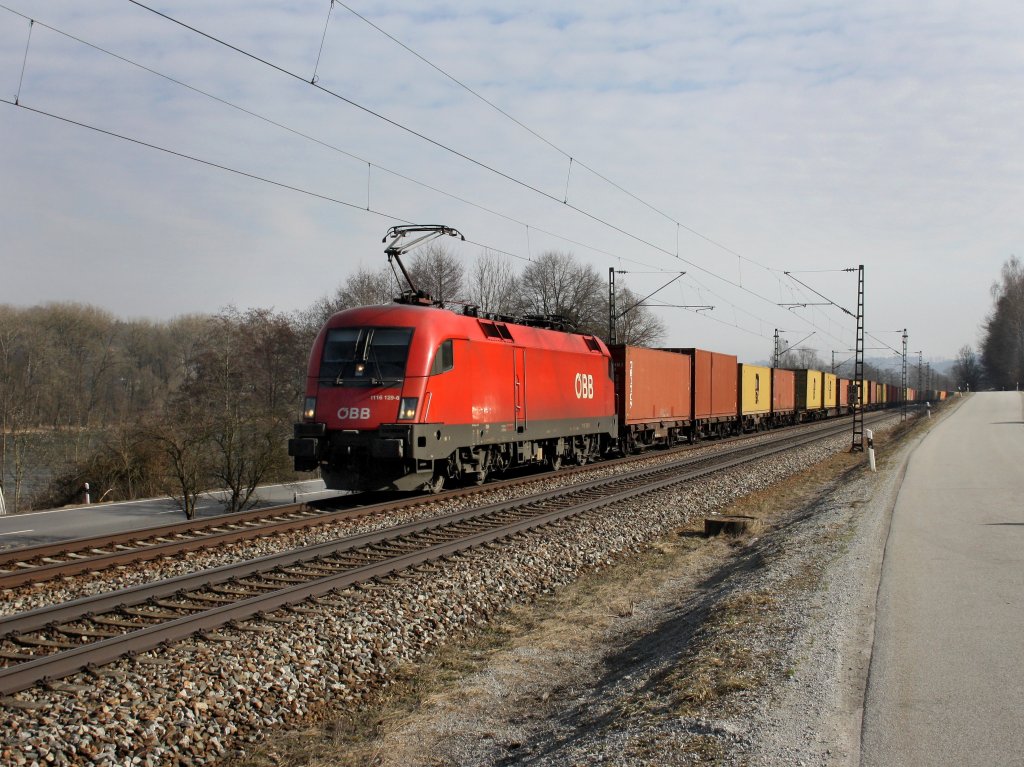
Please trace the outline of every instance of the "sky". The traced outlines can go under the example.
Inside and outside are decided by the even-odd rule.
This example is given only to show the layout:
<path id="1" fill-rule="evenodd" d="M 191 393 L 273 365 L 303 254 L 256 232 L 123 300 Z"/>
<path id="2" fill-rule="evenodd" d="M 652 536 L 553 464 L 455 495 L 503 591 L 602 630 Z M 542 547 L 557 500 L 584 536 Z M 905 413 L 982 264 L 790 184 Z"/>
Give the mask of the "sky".
<path id="1" fill-rule="evenodd" d="M 948 360 L 965 344 L 976 344 L 1001 265 L 1021 248 L 1024 201 L 1024 6 L 1017 2 L 626 2 L 415 2 L 177 1 L 145 6 L 126 0 L 0 0 L 0 302 L 21 307 L 66 300 L 97 305 L 124 319 L 164 319 L 231 306 L 297 311 L 336 289 L 355 269 L 386 266 L 381 239 L 394 223 L 439 223 L 457 228 L 467 239 L 445 243 L 469 267 L 485 248 L 505 255 L 518 270 L 546 251 L 568 252 L 592 266 L 642 296 L 687 273 L 651 298 L 667 329 L 664 345 L 706 347 L 755 361 L 769 358 L 776 328 L 788 343 L 843 362 L 854 344 L 857 274 L 841 270 L 864 265 L 868 357 L 896 359 L 905 327 L 912 359 Z"/>

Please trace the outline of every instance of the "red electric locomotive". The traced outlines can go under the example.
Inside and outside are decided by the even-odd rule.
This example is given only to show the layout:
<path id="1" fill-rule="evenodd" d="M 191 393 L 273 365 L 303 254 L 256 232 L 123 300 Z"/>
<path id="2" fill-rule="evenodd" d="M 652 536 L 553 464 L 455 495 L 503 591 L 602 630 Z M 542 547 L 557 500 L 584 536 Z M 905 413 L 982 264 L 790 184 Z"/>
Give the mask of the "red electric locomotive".
<path id="1" fill-rule="evenodd" d="M 489 473 L 530 464 L 584 463 L 604 452 L 617 433 L 610 352 L 599 338 L 478 315 L 470 306 L 463 315 L 438 307 L 421 294 L 411 290 L 395 304 L 357 308 L 336 313 L 321 330 L 310 355 L 304 416 L 288 446 L 297 470 L 320 470 L 328 488 L 342 490 L 440 490 L 449 479 L 482 482 Z"/>

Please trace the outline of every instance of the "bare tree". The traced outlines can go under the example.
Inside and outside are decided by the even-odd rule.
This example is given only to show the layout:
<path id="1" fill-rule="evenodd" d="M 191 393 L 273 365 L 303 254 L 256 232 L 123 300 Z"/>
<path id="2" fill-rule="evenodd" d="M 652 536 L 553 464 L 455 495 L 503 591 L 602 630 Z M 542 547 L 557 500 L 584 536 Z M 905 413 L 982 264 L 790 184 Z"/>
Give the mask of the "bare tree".
<path id="1" fill-rule="evenodd" d="M 416 288 L 430 294 L 432 298 L 443 305 L 448 303 L 462 300 L 464 265 L 462 261 L 453 255 L 443 246 L 435 242 L 413 252 L 411 260 L 407 268 Z"/>
<path id="2" fill-rule="evenodd" d="M 953 375 L 957 389 L 963 391 L 977 391 L 981 387 L 983 368 L 975 353 L 970 345 L 964 345 L 960 349 L 952 370 Z"/>
<path id="3" fill-rule="evenodd" d="M 518 313 L 520 309 L 517 296 L 517 278 L 509 260 L 491 251 L 484 251 L 476 260 L 469 275 L 466 296 L 468 302 L 476 305 L 484 311 L 497 314 L 510 315 Z"/>
<path id="4" fill-rule="evenodd" d="M 13 485 L 12 511 L 17 512 L 21 509 L 24 483 L 28 466 L 28 429 L 34 425 L 33 418 L 40 396 L 39 374 L 43 366 L 40 362 L 40 332 L 25 320 L 26 313 L 9 307 L 0 307 L 0 494 L 12 489 L 7 486 L 8 477 Z"/>
<path id="5" fill-rule="evenodd" d="M 565 318 L 581 332 L 603 335 L 607 327 L 607 315 L 606 284 L 595 268 L 591 265 L 579 263 L 571 254 L 551 251 L 543 254 L 525 267 L 520 282 L 520 303 L 526 313 L 541 315 L 557 315 Z"/>
<path id="6" fill-rule="evenodd" d="M 807 369 L 816 370 L 830 370 L 830 365 L 823 361 L 818 355 L 817 350 L 803 347 L 791 347 L 782 340 L 782 349 L 780 355 L 780 365 L 786 369 L 801 370 Z M 872 377 L 866 374 L 867 379 Z"/>
<path id="7" fill-rule="evenodd" d="M 284 448 L 292 416 L 297 408 L 304 361 L 297 353 L 294 337 L 285 317 L 262 310 L 251 310 L 245 315 L 231 307 L 215 317 L 196 360 L 195 373 L 180 391 L 202 413 L 195 426 L 205 428 L 211 482 L 228 490 L 225 505 L 228 511 L 240 511 L 251 503 L 255 488 L 266 477 L 280 470 L 287 460 Z"/>
<path id="8" fill-rule="evenodd" d="M 390 303 L 400 291 L 393 272 L 386 266 L 373 270 L 360 265 L 357 270 L 346 278 L 345 282 L 338 286 L 333 295 L 323 296 L 317 300 L 299 316 L 300 333 L 304 335 L 315 334 L 333 314 L 346 309 L 364 306 Z"/>
<path id="9" fill-rule="evenodd" d="M 166 470 L 157 481 L 166 494 L 178 500 L 179 505 L 189 520 L 195 518 L 197 497 L 208 485 L 210 474 L 210 460 L 208 447 L 209 425 L 202 411 L 194 406 L 187 397 L 179 399 L 168 407 L 163 417 L 155 420 L 148 429 L 148 436 L 167 459 Z"/>
<path id="10" fill-rule="evenodd" d="M 638 346 L 653 346 L 665 335 L 665 325 L 649 308 L 640 302 L 641 297 L 628 288 L 616 288 L 616 313 L 619 315 L 616 320 L 616 338 L 618 342 Z"/>

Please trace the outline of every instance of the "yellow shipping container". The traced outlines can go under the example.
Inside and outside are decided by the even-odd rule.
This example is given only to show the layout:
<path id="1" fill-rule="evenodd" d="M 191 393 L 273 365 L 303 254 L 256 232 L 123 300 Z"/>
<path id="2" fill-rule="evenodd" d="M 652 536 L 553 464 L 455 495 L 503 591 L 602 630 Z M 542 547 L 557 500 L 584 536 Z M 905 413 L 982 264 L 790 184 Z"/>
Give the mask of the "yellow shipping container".
<path id="1" fill-rule="evenodd" d="M 740 390 L 741 394 L 740 405 L 741 415 L 769 413 L 772 405 L 771 376 L 771 368 L 744 364 L 740 364 Z"/>
<path id="2" fill-rule="evenodd" d="M 837 407 L 837 375 L 826 372 L 824 375 L 824 407 L 827 409 L 833 409 Z"/>
<path id="3" fill-rule="evenodd" d="M 823 397 L 823 372 L 816 370 L 796 370 L 796 405 L 798 410 L 813 411 L 821 410 Z"/>

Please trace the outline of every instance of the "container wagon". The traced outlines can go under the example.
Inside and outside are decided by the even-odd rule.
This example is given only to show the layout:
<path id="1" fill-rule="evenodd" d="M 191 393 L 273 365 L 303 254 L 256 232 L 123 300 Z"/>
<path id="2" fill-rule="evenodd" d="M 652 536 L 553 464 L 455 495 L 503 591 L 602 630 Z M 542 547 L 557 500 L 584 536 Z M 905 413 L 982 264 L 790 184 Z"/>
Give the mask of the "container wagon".
<path id="1" fill-rule="evenodd" d="M 772 369 L 767 367 L 745 364 L 738 364 L 738 385 L 739 401 L 738 406 L 740 422 L 740 430 L 744 432 L 766 429 L 771 425 L 772 397 Z"/>
<path id="2" fill-rule="evenodd" d="M 689 355 L 647 348 L 622 345 L 610 346 L 615 376 L 615 391 L 618 416 L 620 446 L 623 452 L 636 452 L 645 447 L 669 445 L 692 437 L 692 359 Z"/>
<path id="3" fill-rule="evenodd" d="M 827 416 L 838 415 L 838 406 L 837 377 L 834 373 L 823 372 L 823 401 L 822 405 Z"/>
<path id="4" fill-rule="evenodd" d="M 694 438 L 723 437 L 736 432 L 738 417 L 737 356 L 690 347 L 664 350 L 691 356 L 691 380 L 693 424 L 692 433 Z"/>
<path id="5" fill-rule="evenodd" d="M 796 376 L 795 371 L 786 369 L 772 368 L 772 426 L 794 425 L 797 419 L 796 402 Z"/>
<path id="6" fill-rule="evenodd" d="M 824 417 L 823 404 L 823 374 L 822 370 L 796 370 L 796 404 L 799 420 L 803 421 L 814 420 Z"/>

